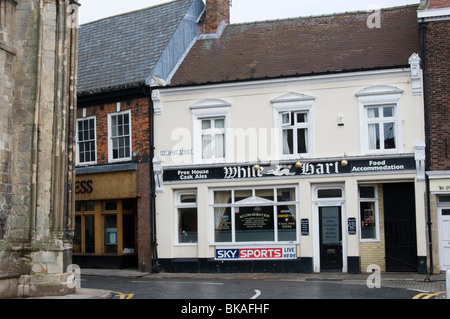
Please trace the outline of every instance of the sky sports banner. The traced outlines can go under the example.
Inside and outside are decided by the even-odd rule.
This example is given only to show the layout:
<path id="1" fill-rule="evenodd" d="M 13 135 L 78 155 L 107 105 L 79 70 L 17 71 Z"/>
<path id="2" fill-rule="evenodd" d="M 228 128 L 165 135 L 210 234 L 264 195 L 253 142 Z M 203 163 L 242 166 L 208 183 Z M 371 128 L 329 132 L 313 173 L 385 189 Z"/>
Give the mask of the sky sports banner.
<path id="1" fill-rule="evenodd" d="M 216 248 L 216 253 L 215 260 L 231 260 L 229 261 L 238 260 L 283 260 L 296 259 L 296 249 L 295 245 L 290 245 L 288 246 L 271 247 L 253 248 Z"/>
<path id="2" fill-rule="evenodd" d="M 163 178 L 164 182 L 170 182 L 193 181 L 217 179 L 222 180 L 228 180 L 256 178 L 292 176 L 302 177 L 332 175 L 341 174 L 363 174 L 405 172 L 415 171 L 416 167 L 414 157 L 401 157 L 397 158 L 373 159 L 355 160 L 357 159 L 348 160 L 348 165 L 343 166 L 339 160 L 318 162 L 303 160 L 301 167 L 296 167 L 295 162 L 291 164 L 281 164 L 259 165 L 259 169 L 255 170 L 253 165 L 240 165 L 190 168 L 190 167 L 174 169 L 166 168 L 163 173 Z"/>

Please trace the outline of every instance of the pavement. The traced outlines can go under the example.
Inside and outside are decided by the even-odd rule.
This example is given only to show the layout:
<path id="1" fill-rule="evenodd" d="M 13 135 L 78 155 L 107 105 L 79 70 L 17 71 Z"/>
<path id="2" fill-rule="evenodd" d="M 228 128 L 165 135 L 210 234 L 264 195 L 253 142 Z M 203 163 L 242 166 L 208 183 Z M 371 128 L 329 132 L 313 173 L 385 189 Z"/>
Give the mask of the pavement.
<path id="1" fill-rule="evenodd" d="M 324 273 L 312 273 L 308 274 L 296 273 L 151 273 L 141 272 L 135 269 L 81 269 L 81 277 L 86 276 L 130 277 L 130 278 L 145 277 L 157 279 L 178 278 L 220 280 L 251 280 L 284 281 L 325 281 L 329 282 L 362 285 L 367 285 L 370 274 Z M 423 275 L 415 273 L 381 273 L 381 280 L 380 285 L 383 287 L 412 289 L 425 294 L 432 295 L 437 299 L 446 299 L 446 273 L 434 275 Z M 64 296 L 47 297 L 33 298 L 36 299 L 112 299 L 112 295 L 110 291 L 93 289 L 77 288 L 75 294 Z"/>

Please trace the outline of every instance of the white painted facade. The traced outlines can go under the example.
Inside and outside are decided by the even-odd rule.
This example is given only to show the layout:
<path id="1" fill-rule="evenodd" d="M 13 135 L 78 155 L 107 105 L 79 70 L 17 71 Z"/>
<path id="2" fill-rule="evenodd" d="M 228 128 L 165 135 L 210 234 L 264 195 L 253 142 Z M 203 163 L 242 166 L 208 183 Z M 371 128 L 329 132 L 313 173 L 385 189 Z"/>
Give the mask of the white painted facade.
<path id="1" fill-rule="evenodd" d="M 379 263 L 385 256 L 371 256 L 367 252 L 372 245 L 379 247 L 384 245 L 383 213 L 380 184 L 396 182 L 414 183 L 417 245 L 417 256 L 427 256 L 425 208 L 425 183 L 421 177 L 423 160 L 419 155 L 424 140 L 423 97 L 416 81 L 413 92 L 411 68 L 406 68 L 303 77 L 185 87 L 161 88 L 153 93 L 155 113 L 155 177 L 159 186 L 156 200 L 158 255 L 161 260 L 196 259 L 216 260 L 219 248 L 264 248 L 295 247 L 296 258 L 311 260 L 312 271 L 321 272 L 321 255 L 319 211 L 324 207 L 339 209 L 342 252 L 342 266 L 339 270 L 346 272 L 356 267 L 347 263 L 354 257 L 364 273 L 369 265 Z M 263 200 L 257 194 L 269 194 L 274 208 L 274 216 L 282 216 L 278 207 L 282 189 L 295 190 L 289 207 L 295 207 L 295 236 L 281 242 L 280 223 L 276 218 L 274 239 L 266 241 L 238 241 L 236 228 L 227 242 L 217 242 L 214 212 L 216 191 L 232 191 L 233 196 L 243 189 L 253 192 L 252 198 L 260 204 Z M 370 186 L 375 192 L 373 206 L 377 225 L 371 238 L 361 238 L 361 200 L 359 190 L 360 186 Z M 388 118 L 395 137 L 394 145 L 373 149 L 373 137 L 372 115 L 383 110 Z M 197 210 L 197 240 L 189 243 L 179 243 L 179 207 Z M 290 147 L 285 143 L 290 133 L 282 133 L 287 126 L 300 133 L 293 140 L 295 154 L 285 154 Z M 215 178 L 207 173 L 236 166 L 235 177 Z M 317 190 L 332 188 L 342 190 L 339 196 L 321 197 Z M 230 223 L 235 224 L 240 205 L 249 206 L 248 202 L 240 204 L 229 204 L 234 215 Z M 184 194 L 195 194 L 195 202 L 182 203 L 179 198 Z M 414 164 L 403 169 L 395 169 L 395 162 L 405 160 Z M 214 140 L 205 152 L 202 137 L 207 134 L 207 141 Z M 364 160 L 369 167 L 354 167 L 350 163 Z M 291 172 L 283 166 L 269 173 L 277 164 L 290 166 Z M 356 222 L 355 232 L 350 232 L 350 222 Z M 386 167 L 386 160 L 393 160 L 393 167 Z M 345 158 L 350 164 L 343 168 L 341 161 Z M 301 221 L 307 221 L 307 233 L 302 227 Z M 295 168 L 297 160 L 304 166 Z M 167 177 L 169 172 L 175 175 L 175 179 Z M 253 168 L 256 163 L 262 169 Z M 204 156 L 204 152 L 214 156 Z"/>

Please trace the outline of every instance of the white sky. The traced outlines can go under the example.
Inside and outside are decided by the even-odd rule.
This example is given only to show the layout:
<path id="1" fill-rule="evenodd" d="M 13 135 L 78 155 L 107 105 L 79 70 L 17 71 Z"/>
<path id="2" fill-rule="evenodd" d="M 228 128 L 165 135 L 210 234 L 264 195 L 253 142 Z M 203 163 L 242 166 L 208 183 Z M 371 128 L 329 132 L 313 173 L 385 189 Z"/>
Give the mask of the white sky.
<path id="1" fill-rule="evenodd" d="M 231 23 L 237 23 L 295 17 L 327 14 L 338 13 L 349 11 L 363 11 L 376 8 L 383 8 L 413 4 L 418 4 L 421 0 L 232 0 L 231 15 Z M 78 0 L 81 4 L 79 14 L 80 24 L 131 11 L 153 6 L 158 4 L 170 2 L 170 0 Z"/>

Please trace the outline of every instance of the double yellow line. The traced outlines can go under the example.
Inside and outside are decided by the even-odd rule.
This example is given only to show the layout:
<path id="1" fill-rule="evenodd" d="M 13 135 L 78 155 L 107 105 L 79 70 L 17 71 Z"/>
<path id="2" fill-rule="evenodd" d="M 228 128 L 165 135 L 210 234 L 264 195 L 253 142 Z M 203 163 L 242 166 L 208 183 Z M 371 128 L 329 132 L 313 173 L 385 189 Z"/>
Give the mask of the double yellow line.
<path id="1" fill-rule="evenodd" d="M 437 296 L 444 293 L 446 292 L 439 292 L 435 293 L 421 293 L 413 297 L 412 299 L 431 299 L 429 298 Z"/>
<path id="2" fill-rule="evenodd" d="M 118 295 L 119 297 L 119 299 L 133 299 L 131 298 L 135 295 L 133 294 L 125 294 L 120 292 L 114 291 L 108 291 L 110 292 Z"/>

